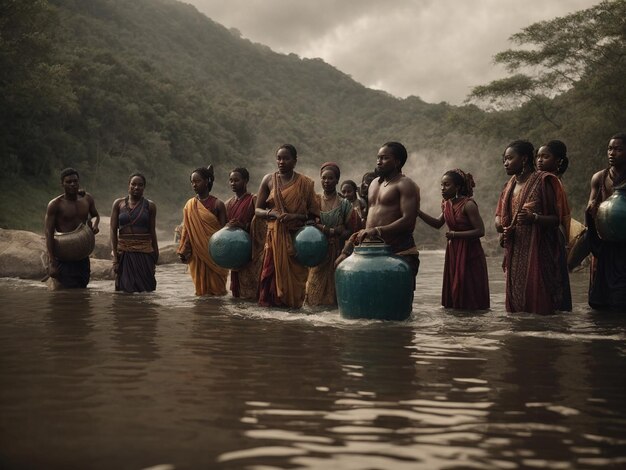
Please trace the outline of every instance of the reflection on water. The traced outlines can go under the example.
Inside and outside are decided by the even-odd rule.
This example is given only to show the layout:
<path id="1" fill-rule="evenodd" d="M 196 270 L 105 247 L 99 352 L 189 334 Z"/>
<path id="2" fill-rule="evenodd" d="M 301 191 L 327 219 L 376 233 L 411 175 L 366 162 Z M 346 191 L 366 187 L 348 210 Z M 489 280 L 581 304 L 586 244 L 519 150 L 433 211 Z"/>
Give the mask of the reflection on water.
<path id="1" fill-rule="evenodd" d="M 625 318 L 591 312 L 586 304 L 586 273 L 573 275 L 574 313 L 547 317 L 504 314 L 503 281 L 498 259 L 489 259 L 493 310 L 482 312 L 447 311 L 439 307 L 443 259 L 442 252 L 425 252 L 422 261 L 412 318 L 400 323 L 342 320 L 336 311 L 309 309 L 297 312 L 267 310 L 229 298 L 196 298 L 183 265 L 159 267 L 157 293 L 131 295 L 114 293 L 111 281 L 96 282 L 85 291 L 49 292 L 38 283 L 6 279 L 0 281 L 0 416 L 0 468 L 146 468 L 159 465 L 172 469 L 203 468 L 419 469 L 454 468 L 618 468 L 626 466 Z"/>

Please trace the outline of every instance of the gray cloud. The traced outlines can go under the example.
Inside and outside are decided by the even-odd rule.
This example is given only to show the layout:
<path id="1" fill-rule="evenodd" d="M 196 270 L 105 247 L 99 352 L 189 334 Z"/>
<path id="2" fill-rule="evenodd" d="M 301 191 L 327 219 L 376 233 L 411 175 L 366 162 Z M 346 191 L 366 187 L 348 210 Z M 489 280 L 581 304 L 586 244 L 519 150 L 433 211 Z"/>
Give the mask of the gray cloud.
<path id="1" fill-rule="evenodd" d="M 277 52 L 298 54 L 302 57 L 319 57 L 366 86 L 383 90 L 400 97 L 415 95 L 429 102 L 447 101 L 454 104 L 460 104 L 473 87 L 504 76 L 505 71 L 492 63 L 493 54 L 512 46 L 507 39 L 522 28 L 537 21 L 547 20 L 598 4 L 598 0 L 523 0 L 319 0 L 315 1 L 267 0 L 186 0 L 218 23 L 239 29 L 244 37 L 269 46 Z"/>

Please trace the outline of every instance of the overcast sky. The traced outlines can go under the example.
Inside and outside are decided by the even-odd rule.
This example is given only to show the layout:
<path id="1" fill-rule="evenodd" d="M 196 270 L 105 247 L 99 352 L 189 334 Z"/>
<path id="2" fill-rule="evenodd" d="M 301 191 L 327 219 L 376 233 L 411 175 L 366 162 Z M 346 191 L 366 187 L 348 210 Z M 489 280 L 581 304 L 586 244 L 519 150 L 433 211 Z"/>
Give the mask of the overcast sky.
<path id="1" fill-rule="evenodd" d="M 529 24 L 567 14 L 597 4 L 598 0 L 228 0 L 182 0 L 194 5 L 207 16 L 229 28 L 237 28 L 245 38 L 267 45 L 277 52 L 294 53 L 307 58 L 319 57 L 366 86 L 384 90 L 398 97 L 415 95 L 430 103 L 445 101 L 454 104 L 461 103 L 474 86 L 505 76 L 505 69 L 493 65 L 493 54 L 513 46 L 507 38 Z"/>

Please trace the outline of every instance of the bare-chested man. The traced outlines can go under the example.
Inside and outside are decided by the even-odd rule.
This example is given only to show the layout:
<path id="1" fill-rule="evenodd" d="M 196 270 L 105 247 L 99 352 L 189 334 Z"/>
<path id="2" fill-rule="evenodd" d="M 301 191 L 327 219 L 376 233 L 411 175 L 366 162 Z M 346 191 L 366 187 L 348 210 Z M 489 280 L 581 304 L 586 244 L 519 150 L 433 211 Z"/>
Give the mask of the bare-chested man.
<path id="1" fill-rule="evenodd" d="M 608 167 L 595 173 L 591 180 L 591 188 L 589 200 L 585 215 L 588 230 L 586 235 L 589 242 L 591 251 L 594 257 L 591 270 L 589 294 L 589 304 L 592 308 L 600 310 L 615 310 L 623 312 L 626 308 L 626 242 L 601 240 L 598 236 L 596 229 L 596 218 L 599 205 L 611 195 L 615 188 L 626 185 L 626 133 L 620 133 L 613 136 L 610 140 L 607 147 Z"/>
<path id="2" fill-rule="evenodd" d="M 65 193 L 49 201 L 45 218 L 45 230 L 46 246 L 49 259 L 48 275 L 56 281 L 54 287 L 75 288 L 83 288 L 88 285 L 90 274 L 90 265 L 88 256 L 77 261 L 67 261 L 61 260 L 55 255 L 54 240 L 55 231 L 62 233 L 71 232 L 78 228 L 81 223 L 88 225 L 95 235 L 99 231 L 98 226 L 100 218 L 92 196 L 79 190 L 79 174 L 74 168 L 66 168 L 61 173 L 61 184 Z"/>
<path id="3" fill-rule="evenodd" d="M 420 198 L 418 186 L 409 178 L 403 175 L 401 171 L 407 159 L 407 149 L 399 142 L 388 142 L 381 147 L 377 156 L 376 174 L 378 178 L 373 180 L 369 186 L 368 197 L 369 206 L 366 224 L 366 228 L 353 235 L 350 240 L 353 244 L 357 245 L 367 238 L 371 239 L 380 238 L 390 245 L 393 253 L 403 258 L 409 265 L 416 276 L 419 268 L 419 254 L 413 238 L 413 233 L 419 209 Z M 342 254 L 337 260 L 336 266 L 349 255 L 352 243 L 348 242 Z"/>

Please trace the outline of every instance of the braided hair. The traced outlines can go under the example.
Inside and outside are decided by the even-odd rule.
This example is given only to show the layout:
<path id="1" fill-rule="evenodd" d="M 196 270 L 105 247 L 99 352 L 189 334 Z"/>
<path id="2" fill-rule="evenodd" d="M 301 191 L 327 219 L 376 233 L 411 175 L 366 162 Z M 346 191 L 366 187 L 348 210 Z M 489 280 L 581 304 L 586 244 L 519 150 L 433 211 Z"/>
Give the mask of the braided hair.
<path id="1" fill-rule="evenodd" d="M 445 172 L 443 176 L 448 176 L 452 179 L 454 183 L 458 188 L 458 195 L 472 197 L 475 184 L 473 177 L 470 173 L 466 173 L 459 169 L 450 170 Z"/>

